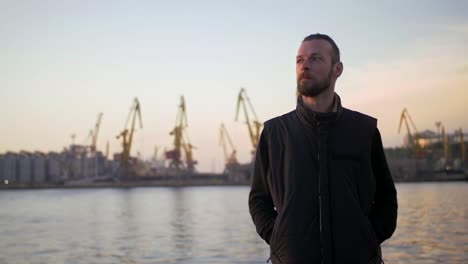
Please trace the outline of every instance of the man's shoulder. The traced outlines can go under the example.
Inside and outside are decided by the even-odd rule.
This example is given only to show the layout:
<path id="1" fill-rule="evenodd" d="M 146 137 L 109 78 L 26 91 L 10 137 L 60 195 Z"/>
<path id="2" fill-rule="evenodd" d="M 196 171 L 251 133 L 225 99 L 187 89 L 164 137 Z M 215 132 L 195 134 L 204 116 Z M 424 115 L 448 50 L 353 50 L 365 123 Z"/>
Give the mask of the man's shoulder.
<path id="1" fill-rule="evenodd" d="M 343 107 L 343 115 L 348 118 L 353 119 L 353 121 L 359 121 L 374 125 L 378 124 L 377 123 L 377 119 L 374 117 L 360 112 Z"/>
<path id="2" fill-rule="evenodd" d="M 296 115 L 295 111 L 297 110 L 293 110 L 289 112 L 279 116 L 277 116 L 268 120 L 264 122 L 264 127 L 267 128 L 271 128 L 281 126 L 283 126 L 290 122 L 296 118 Z"/>

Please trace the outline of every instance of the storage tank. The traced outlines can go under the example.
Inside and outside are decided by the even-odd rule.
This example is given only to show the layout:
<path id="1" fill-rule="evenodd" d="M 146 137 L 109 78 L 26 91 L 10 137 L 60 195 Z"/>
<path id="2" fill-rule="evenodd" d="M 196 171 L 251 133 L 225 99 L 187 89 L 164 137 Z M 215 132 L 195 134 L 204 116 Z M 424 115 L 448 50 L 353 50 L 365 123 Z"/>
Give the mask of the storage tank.
<path id="1" fill-rule="evenodd" d="M 0 180 L 1 180 L 0 184 L 13 184 L 17 182 L 17 154 L 11 152 L 7 152 L 7 153 L 0 155 Z"/>
<path id="2" fill-rule="evenodd" d="M 45 160 L 45 156 L 43 153 L 39 152 L 35 152 L 35 153 L 31 155 L 31 163 L 32 169 L 31 167 L 32 173 L 32 182 L 36 184 L 42 184 L 46 182 L 46 177 Z"/>
<path id="3" fill-rule="evenodd" d="M 31 158 L 31 154 L 28 152 L 23 151 L 19 153 L 18 158 L 18 170 L 17 172 L 18 182 L 22 184 L 31 184 L 32 180 L 32 173 Z"/>
<path id="4" fill-rule="evenodd" d="M 51 182 L 53 183 L 61 181 L 62 179 L 60 164 L 60 156 L 58 153 L 54 152 L 49 152 L 46 159 L 46 174 L 47 182 Z"/>

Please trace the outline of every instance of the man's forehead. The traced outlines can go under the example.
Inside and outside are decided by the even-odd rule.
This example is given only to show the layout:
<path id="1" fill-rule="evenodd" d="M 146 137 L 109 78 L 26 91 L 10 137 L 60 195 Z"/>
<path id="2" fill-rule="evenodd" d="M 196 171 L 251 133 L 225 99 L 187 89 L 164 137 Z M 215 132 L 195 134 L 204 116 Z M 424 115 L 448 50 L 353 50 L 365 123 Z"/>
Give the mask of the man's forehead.
<path id="1" fill-rule="evenodd" d="M 298 50 L 297 56 L 314 54 L 315 53 L 320 54 L 327 53 L 332 51 L 332 47 L 330 43 L 328 41 L 320 39 L 313 39 L 315 40 L 310 40 L 302 42 Z"/>

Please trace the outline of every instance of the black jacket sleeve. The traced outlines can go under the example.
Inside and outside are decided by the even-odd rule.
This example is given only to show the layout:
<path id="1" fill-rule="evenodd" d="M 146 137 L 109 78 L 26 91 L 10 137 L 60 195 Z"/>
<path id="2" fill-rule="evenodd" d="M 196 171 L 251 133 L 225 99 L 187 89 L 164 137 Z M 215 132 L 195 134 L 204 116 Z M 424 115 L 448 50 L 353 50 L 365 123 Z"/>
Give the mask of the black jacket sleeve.
<path id="1" fill-rule="evenodd" d="M 373 137 L 371 157 L 372 167 L 373 172 L 376 183 L 376 190 L 374 198 L 374 203 L 369 216 L 373 228 L 380 243 L 391 237 L 396 228 L 397 220 L 397 211 L 398 207 L 397 198 L 397 193 L 385 156 L 380 133 L 377 128 Z"/>
<path id="2" fill-rule="evenodd" d="M 274 204 L 271 197 L 267 179 L 267 175 L 269 172 L 269 159 L 267 135 L 266 128 L 264 128 L 261 134 L 259 142 L 256 150 L 254 168 L 252 185 L 249 197 L 249 208 L 252 219 L 256 227 L 257 232 L 263 240 L 264 239 L 269 244 L 273 227 L 277 214 L 274 208 Z"/>

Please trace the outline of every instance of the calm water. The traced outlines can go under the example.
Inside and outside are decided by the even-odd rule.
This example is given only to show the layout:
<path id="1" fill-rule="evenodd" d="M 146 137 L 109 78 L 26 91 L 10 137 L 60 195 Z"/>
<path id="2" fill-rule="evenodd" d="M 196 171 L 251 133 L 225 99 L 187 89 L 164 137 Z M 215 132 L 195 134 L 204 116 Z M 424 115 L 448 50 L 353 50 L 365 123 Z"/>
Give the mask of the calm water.
<path id="1" fill-rule="evenodd" d="M 249 215 L 247 205 L 248 187 L 193 187 L 189 188 L 149 188 L 0 191 L 0 263 L 178 263 L 266 263 L 269 251 L 267 245 L 257 236 Z M 382 245 L 385 263 L 468 263 L 468 183 L 397 184 L 400 205 L 398 227 L 393 237 Z"/>

